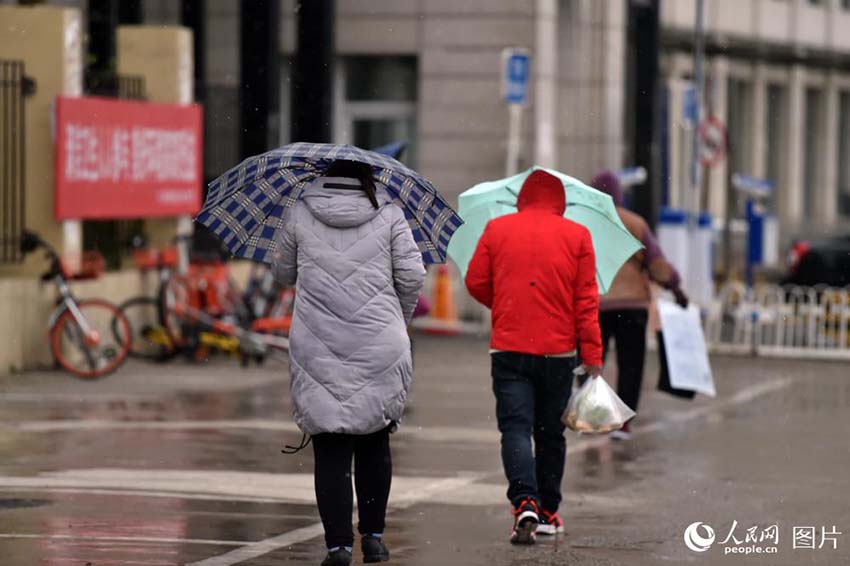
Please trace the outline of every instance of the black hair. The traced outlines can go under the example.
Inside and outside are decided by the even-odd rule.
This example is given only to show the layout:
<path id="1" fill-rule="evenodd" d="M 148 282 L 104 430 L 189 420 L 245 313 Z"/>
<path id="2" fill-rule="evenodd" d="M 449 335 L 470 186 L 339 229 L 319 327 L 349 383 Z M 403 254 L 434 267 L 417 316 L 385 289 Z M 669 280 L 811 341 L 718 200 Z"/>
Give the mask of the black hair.
<path id="1" fill-rule="evenodd" d="M 371 166 L 367 164 L 355 161 L 347 160 L 336 160 L 330 164 L 324 173 L 326 177 L 342 177 L 355 179 L 361 182 L 360 188 L 366 195 L 375 209 L 380 208 L 376 196 L 376 188 Z"/>

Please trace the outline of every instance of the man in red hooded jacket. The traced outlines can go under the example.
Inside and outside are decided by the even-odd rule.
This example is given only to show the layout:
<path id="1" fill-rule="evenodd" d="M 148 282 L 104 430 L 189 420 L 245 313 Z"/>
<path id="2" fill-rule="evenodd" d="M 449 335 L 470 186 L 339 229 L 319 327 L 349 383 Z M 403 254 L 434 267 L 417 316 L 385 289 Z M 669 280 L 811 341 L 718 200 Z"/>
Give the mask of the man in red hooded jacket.
<path id="1" fill-rule="evenodd" d="M 538 169 L 528 177 L 522 187 L 517 202 L 518 212 L 494 219 L 488 223 L 468 267 L 466 286 L 476 300 L 491 309 L 493 330 L 491 341 L 492 374 L 498 423 L 502 438 L 502 459 L 509 486 L 507 495 L 514 507 L 515 522 L 510 542 L 529 545 L 535 541 L 535 532 L 552 535 L 563 531 L 563 522 L 558 515 L 566 450 L 562 415 L 570 396 L 578 348 L 587 373 L 595 376 L 601 374 L 602 348 L 598 318 L 598 295 L 594 252 L 590 235 L 586 228 L 563 217 L 566 205 L 564 184 L 558 178 Z"/>

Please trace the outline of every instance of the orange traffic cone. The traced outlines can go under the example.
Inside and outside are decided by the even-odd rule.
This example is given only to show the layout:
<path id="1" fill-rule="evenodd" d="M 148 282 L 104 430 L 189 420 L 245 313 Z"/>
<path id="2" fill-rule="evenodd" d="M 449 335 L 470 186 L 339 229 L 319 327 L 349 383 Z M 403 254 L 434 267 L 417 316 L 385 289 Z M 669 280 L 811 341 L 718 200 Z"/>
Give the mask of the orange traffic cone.
<path id="1" fill-rule="evenodd" d="M 432 334 L 452 335 L 458 334 L 460 330 L 451 279 L 447 265 L 441 265 L 438 269 L 433 288 L 432 309 L 430 318 L 424 326 L 425 331 Z"/>

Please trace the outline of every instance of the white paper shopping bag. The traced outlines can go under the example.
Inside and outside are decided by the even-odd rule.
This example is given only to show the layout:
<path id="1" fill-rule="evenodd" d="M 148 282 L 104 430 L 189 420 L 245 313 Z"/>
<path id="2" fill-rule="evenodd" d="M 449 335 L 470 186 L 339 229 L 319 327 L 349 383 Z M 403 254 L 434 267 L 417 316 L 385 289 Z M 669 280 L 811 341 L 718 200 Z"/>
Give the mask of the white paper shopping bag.
<path id="1" fill-rule="evenodd" d="M 685 309 L 672 302 L 660 300 L 657 305 L 664 339 L 671 387 L 695 391 L 712 397 L 716 397 L 716 392 L 701 323 L 699 310 L 692 305 Z"/>

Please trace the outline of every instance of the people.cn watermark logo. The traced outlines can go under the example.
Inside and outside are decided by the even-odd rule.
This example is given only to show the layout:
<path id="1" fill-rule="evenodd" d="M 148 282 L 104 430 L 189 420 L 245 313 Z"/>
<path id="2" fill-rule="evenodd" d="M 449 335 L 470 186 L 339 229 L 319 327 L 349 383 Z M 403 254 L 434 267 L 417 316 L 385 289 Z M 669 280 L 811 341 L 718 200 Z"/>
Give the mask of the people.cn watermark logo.
<path id="1" fill-rule="evenodd" d="M 739 526 L 738 521 L 734 519 L 723 541 L 716 535 L 714 527 L 700 521 L 691 524 L 684 530 L 684 543 L 692 552 L 703 553 L 715 546 L 720 547 L 724 555 L 778 554 L 780 541 L 780 527 L 778 523 L 745 527 Z M 793 526 L 792 550 L 839 550 L 839 537 L 844 534 L 833 524 L 830 529 L 822 525 L 819 530 L 814 526 Z"/>
<path id="2" fill-rule="evenodd" d="M 715 532 L 712 527 L 702 522 L 694 522 L 685 529 L 684 536 L 684 541 L 687 547 L 692 551 L 701 553 L 707 551 L 715 541 Z"/>

